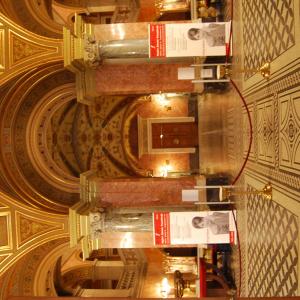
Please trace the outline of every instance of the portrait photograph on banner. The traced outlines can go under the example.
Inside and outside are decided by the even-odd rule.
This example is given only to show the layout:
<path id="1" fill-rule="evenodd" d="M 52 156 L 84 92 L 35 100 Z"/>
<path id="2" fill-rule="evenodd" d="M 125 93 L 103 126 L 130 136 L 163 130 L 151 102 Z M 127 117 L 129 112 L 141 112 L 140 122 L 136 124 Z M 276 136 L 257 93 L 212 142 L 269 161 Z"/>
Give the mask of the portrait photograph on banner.
<path id="1" fill-rule="evenodd" d="M 191 212 L 172 212 L 168 213 L 164 212 L 156 212 L 153 214 L 154 230 L 154 243 L 157 245 L 168 244 L 172 245 L 187 244 L 224 244 L 228 243 L 232 244 L 236 244 L 236 234 L 234 216 L 235 212 L 231 211 L 195 211 Z"/>
<path id="2" fill-rule="evenodd" d="M 201 56 L 225 56 L 227 47 L 229 47 L 230 31 L 230 22 L 215 22 L 211 23 L 187 23 L 165 24 L 149 24 L 149 37 L 150 41 L 149 46 L 149 56 L 153 58 L 158 57 L 178 57 Z"/>

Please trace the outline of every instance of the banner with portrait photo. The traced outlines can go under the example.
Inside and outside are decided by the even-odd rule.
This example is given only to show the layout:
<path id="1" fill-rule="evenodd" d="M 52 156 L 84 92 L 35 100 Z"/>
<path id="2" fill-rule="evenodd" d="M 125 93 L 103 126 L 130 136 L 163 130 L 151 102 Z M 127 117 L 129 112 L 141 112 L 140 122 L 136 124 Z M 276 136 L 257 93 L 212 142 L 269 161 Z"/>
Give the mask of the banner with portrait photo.
<path id="1" fill-rule="evenodd" d="M 178 57 L 201 56 L 225 56 L 229 52 L 230 42 L 229 44 L 230 36 L 230 22 L 215 22 L 211 23 L 187 23 L 165 24 L 156 24 L 154 23 L 149 25 L 149 58 L 162 57 Z"/>
<path id="2" fill-rule="evenodd" d="M 154 241 L 155 245 L 169 245 L 192 244 L 223 244 L 225 243 L 236 244 L 236 231 L 234 217 L 235 212 L 229 211 L 194 211 L 192 212 L 156 212 L 153 214 L 154 232 Z"/>

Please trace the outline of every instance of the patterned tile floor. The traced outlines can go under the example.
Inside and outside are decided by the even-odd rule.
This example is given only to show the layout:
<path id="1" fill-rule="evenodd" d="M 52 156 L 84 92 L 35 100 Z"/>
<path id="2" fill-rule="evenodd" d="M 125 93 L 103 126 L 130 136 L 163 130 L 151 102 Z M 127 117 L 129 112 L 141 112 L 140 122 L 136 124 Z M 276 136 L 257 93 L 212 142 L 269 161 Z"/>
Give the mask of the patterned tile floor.
<path id="1" fill-rule="evenodd" d="M 237 200 L 239 230 L 240 230 L 242 258 L 242 277 L 237 271 L 238 279 L 242 278 L 241 289 L 241 294 L 245 296 L 291 296 L 300 295 L 299 250 L 300 182 L 299 174 L 300 170 L 300 58 L 299 39 L 296 33 L 299 28 L 299 1 L 287 0 L 277 1 L 243 0 L 235 7 L 233 29 L 236 34 L 236 39 L 240 39 L 241 43 L 237 43 L 236 52 L 240 59 L 234 62 L 234 77 L 243 93 L 251 116 L 253 140 L 248 162 L 239 183 L 246 190 L 250 192 L 260 190 L 266 182 L 271 182 L 273 186 L 273 200 L 267 200 L 261 195 L 249 195 L 245 198 Z M 235 111 L 234 116 L 230 115 L 230 110 L 227 116 L 235 128 L 242 128 L 239 133 L 235 130 L 232 138 L 227 138 L 228 149 L 236 149 L 228 152 L 228 158 L 235 157 L 242 163 L 245 158 L 249 142 L 250 128 L 245 109 L 242 109 L 242 120 L 238 116 L 239 104 L 233 102 L 231 111 Z M 259 73 L 246 70 L 259 68 L 266 61 L 271 62 L 271 76 L 269 80 L 265 80 Z M 242 66 L 245 70 L 243 80 L 237 70 Z"/>
<path id="2" fill-rule="evenodd" d="M 263 0 L 238 0 L 234 2 L 233 27 L 233 79 L 245 98 L 251 119 L 252 129 L 252 144 L 247 165 L 237 183 L 240 190 L 248 191 L 250 195 L 236 197 L 237 217 L 241 251 L 241 265 L 239 261 L 239 250 L 235 247 L 232 264 L 237 285 L 241 296 L 257 297 L 270 296 L 300 296 L 299 232 L 300 212 L 300 58 L 300 23 L 299 19 L 300 4 L 299 0 L 283 0 L 279 1 Z M 237 176 L 244 161 L 248 150 L 251 129 L 246 110 L 237 92 L 233 89 L 224 95 L 226 99 L 226 114 L 223 110 L 223 131 L 224 171 L 230 171 L 233 179 Z M 252 193 L 261 190 L 267 182 L 271 182 L 273 189 L 273 200 L 268 200 L 261 195 Z M 267 81 L 256 70 L 267 60 L 271 65 L 271 76 Z"/>

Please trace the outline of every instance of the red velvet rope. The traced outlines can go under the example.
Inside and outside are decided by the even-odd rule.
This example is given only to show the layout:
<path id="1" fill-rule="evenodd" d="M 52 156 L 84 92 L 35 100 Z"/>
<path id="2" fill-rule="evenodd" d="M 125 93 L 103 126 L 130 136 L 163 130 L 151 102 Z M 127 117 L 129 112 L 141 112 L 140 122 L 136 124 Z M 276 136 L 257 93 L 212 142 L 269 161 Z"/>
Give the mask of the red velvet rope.
<path id="1" fill-rule="evenodd" d="M 234 185 L 240 177 L 248 161 L 251 149 L 253 137 L 253 129 L 250 112 L 244 97 L 238 88 L 235 82 L 231 79 L 230 80 L 230 81 L 233 86 L 240 97 L 246 110 L 250 128 L 250 135 L 248 148 L 246 157 L 241 168 L 239 172 L 230 185 Z M 240 271 L 239 274 L 239 278 L 238 297 L 242 296 L 241 295 L 241 292 L 242 270 L 241 252 L 240 241 L 238 226 L 236 217 L 233 210 L 232 209 L 232 214 L 234 219 L 237 235 L 237 239 L 239 258 L 239 267 Z M 226 64 L 228 64 L 230 56 L 231 49 L 232 31 L 232 21 L 231 22 L 229 40 L 229 44 L 226 48 Z M 233 0 L 231 0 L 231 20 L 234 20 L 233 19 Z"/>

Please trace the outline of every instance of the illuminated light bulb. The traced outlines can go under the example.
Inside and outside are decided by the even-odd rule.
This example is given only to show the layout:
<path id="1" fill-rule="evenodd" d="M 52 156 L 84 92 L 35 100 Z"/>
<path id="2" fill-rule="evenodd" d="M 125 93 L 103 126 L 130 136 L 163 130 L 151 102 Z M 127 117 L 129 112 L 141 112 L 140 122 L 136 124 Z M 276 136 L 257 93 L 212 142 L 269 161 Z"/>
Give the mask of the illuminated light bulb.
<path id="1" fill-rule="evenodd" d="M 167 298 L 169 293 L 170 293 L 171 288 L 168 282 L 168 280 L 166 277 L 162 279 L 161 287 L 160 292 L 163 298 Z"/>
<path id="2" fill-rule="evenodd" d="M 160 168 L 160 172 L 162 177 L 166 177 L 168 176 L 168 172 L 172 170 L 172 166 L 169 164 L 169 160 L 166 160 L 165 165 L 161 166 Z"/>

